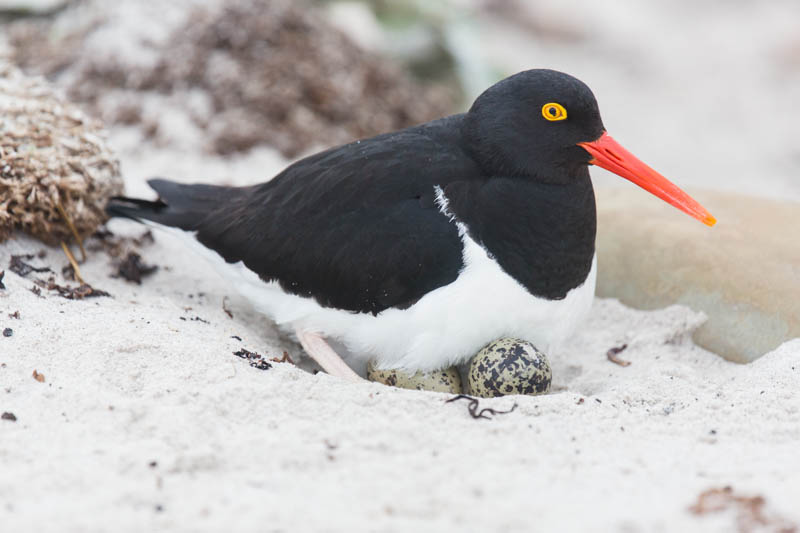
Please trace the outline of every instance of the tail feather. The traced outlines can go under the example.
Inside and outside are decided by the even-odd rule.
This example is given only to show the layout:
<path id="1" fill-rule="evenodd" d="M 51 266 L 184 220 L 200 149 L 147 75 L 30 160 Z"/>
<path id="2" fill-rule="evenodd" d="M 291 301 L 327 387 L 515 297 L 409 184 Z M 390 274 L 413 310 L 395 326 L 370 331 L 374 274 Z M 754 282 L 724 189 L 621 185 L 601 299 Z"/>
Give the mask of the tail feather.
<path id="1" fill-rule="evenodd" d="M 183 184 L 164 179 L 157 178 L 148 180 L 148 184 L 158 193 L 159 197 L 156 202 L 121 196 L 112 198 L 105 209 L 110 216 L 128 217 L 139 221 L 149 221 L 190 231 L 197 230 L 208 215 L 240 189 L 230 187 L 200 184 Z"/>

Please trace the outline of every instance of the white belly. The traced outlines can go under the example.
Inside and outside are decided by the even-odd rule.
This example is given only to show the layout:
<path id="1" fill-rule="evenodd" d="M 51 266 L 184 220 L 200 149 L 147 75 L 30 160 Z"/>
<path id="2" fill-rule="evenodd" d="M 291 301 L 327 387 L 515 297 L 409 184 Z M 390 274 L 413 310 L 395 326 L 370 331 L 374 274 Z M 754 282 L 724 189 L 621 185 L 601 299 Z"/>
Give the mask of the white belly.
<path id="1" fill-rule="evenodd" d="M 534 297 L 520 284 L 502 270 L 480 245 L 470 238 L 465 227 L 453 218 L 462 238 L 464 266 L 456 280 L 427 294 L 408 309 L 387 309 L 376 316 L 322 307 L 314 299 L 285 293 L 276 282 L 265 282 L 241 263 L 229 264 L 216 253 L 200 244 L 191 233 L 150 223 L 171 233 L 181 235 L 195 251 L 211 262 L 219 273 L 258 309 L 293 337 L 296 329 L 318 333 L 346 349 L 345 358 L 363 361 L 374 359 L 379 367 L 412 370 L 434 370 L 465 362 L 491 341 L 507 335 L 527 340 L 548 354 L 570 335 L 589 311 L 594 297 L 596 277 L 596 255 L 587 279 L 581 286 L 573 289 L 560 301 Z"/>
<path id="2" fill-rule="evenodd" d="M 270 317 L 283 329 L 293 333 L 295 328 L 314 332 L 345 346 L 350 357 L 365 361 L 374 358 L 380 367 L 413 370 L 433 370 L 464 362 L 491 341 L 504 336 L 522 337 L 548 353 L 571 333 L 588 312 L 594 296 L 596 275 L 596 257 L 584 285 L 571 290 L 563 300 L 546 300 L 532 296 L 524 287 L 503 271 L 481 246 L 467 236 L 463 236 L 465 267 L 455 281 L 431 292 L 407 309 L 387 309 L 376 316 L 321 307 L 312 299 L 285 293 L 276 282 L 266 283 L 241 263 L 228 265 L 216 254 L 211 253 L 235 275 L 231 280 L 256 308 Z"/>

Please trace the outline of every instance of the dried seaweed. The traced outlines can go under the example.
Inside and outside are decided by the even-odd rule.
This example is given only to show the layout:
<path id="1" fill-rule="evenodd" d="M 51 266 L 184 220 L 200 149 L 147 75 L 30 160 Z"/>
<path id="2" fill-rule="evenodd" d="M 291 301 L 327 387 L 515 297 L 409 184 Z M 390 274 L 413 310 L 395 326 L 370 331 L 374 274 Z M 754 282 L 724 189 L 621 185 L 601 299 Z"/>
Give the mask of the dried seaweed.
<path id="1" fill-rule="evenodd" d="M 23 254 L 21 255 L 12 255 L 9 265 L 9 269 L 13 272 L 22 277 L 25 277 L 32 272 L 38 273 L 47 272 L 53 272 L 49 267 L 35 267 L 22 260 L 29 260 L 35 258 L 34 254 Z"/>
<path id="2" fill-rule="evenodd" d="M 59 244 L 61 244 L 62 249 L 69 262 L 69 264 L 72 270 L 72 278 L 83 284 L 85 281 L 82 276 L 78 263 L 67 244 L 63 241 Z M 75 234 L 75 238 L 79 241 L 84 262 L 86 260 L 86 256 L 84 248 L 77 234 Z"/>
<path id="3" fill-rule="evenodd" d="M 3 127 L 0 131 L 0 243 L 16 229 L 22 230 L 50 244 L 68 241 L 75 235 L 91 234 L 105 219 L 104 206 L 108 197 L 123 192 L 118 163 L 103 139 L 104 134 L 98 122 L 91 120 L 76 107 L 60 98 L 42 79 L 26 77 L 15 67 L 0 58 L 0 96 L 3 100 Z"/>
<path id="4" fill-rule="evenodd" d="M 223 311 L 227 314 L 229 318 L 233 319 L 235 317 L 234 316 L 231 310 L 227 308 L 227 296 L 224 296 L 222 302 L 222 307 Z"/>
<path id="5" fill-rule="evenodd" d="M 268 370 L 273 366 L 263 358 L 260 354 L 245 349 L 241 349 L 237 351 L 231 353 L 236 356 L 248 361 L 250 366 L 257 369 L 262 370 Z"/>
<path id="6" fill-rule="evenodd" d="M 724 511 L 728 509 L 736 510 L 737 522 L 739 532 L 746 533 L 759 529 L 769 528 L 774 531 L 781 533 L 794 533 L 798 532 L 798 526 L 777 515 L 768 515 L 765 510 L 766 502 L 764 496 L 744 496 L 735 493 L 732 487 L 726 485 L 725 487 L 708 489 L 699 494 L 696 503 L 689 507 L 689 511 L 700 516 Z"/>
<path id="7" fill-rule="evenodd" d="M 7 288 L 6 287 L 3 282 L 4 276 L 5 276 L 5 272 L 4 270 L 0 270 L 0 290 L 4 290 Z"/>
<path id="8" fill-rule="evenodd" d="M 95 17 L 79 16 L 78 8 L 51 22 L 17 22 L 8 30 L 15 62 L 63 81 L 69 96 L 112 124 L 138 124 L 160 142 L 171 142 L 160 136 L 160 117 L 146 111 L 149 95 L 180 94 L 190 86 L 194 94 L 202 94 L 210 104 L 206 110 L 175 98 L 174 109 L 182 109 L 200 131 L 210 152 L 222 155 L 247 150 L 259 144 L 273 145 L 290 158 L 316 146 L 338 144 L 430 120 L 453 112 L 457 94 L 442 86 L 422 85 L 390 61 L 364 51 L 328 22 L 323 11 L 293 0 L 230 0 L 193 7 L 183 27 L 164 28 L 170 37 L 147 47 L 154 60 L 145 64 L 127 62 L 94 47 L 96 31 L 108 30 L 113 23 L 101 20 L 114 8 L 112 2 L 94 2 Z"/>
<path id="9" fill-rule="evenodd" d="M 13 413 L 9 412 L 4 412 L 0 415 L 0 419 L 13 422 L 17 421 L 17 418 Z"/>
<path id="10" fill-rule="evenodd" d="M 296 364 L 289 354 L 288 351 L 283 351 L 283 355 L 279 358 L 275 357 L 276 358 L 271 358 L 270 361 L 280 363 L 285 363 L 287 362 L 293 365 L 295 365 Z"/>
<path id="11" fill-rule="evenodd" d="M 624 351 L 628 347 L 627 343 L 622 345 L 617 347 L 613 347 L 607 351 L 607 356 L 608 360 L 620 366 L 625 367 L 629 366 L 632 362 L 624 360 L 618 357 L 618 354 Z"/>
<path id="12" fill-rule="evenodd" d="M 147 230 L 137 237 L 118 236 L 105 227 L 101 227 L 91 235 L 87 242 L 87 249 L 94 252 L 101 251 L 105 252 L 110 258 L 118 258 L 132 252 L 138 253 L 137 248 L 142 248 L 154 243 L 154 238 L 151 231 Z"/>
<path id="13" fill-rule="evenodd" d="M 143 232 L 142 234 L 137 237 L 133 237 L 132 241 L 136 246 L 141 247 L 147 246 L 153 244 L 155 241 L 152 231 L 148 229 Z"/>
<path id="14" fill-rule="evenodd" d="M 461 400 L 468 400 L 468 412 L 473 419 L 477 419 L 481 418 L 488 419 L 492 418 L 486 414 L 492 415 L 507 414 L 512 412 L 516 409 L 517 405 L 515 402 L 510 409 L 505 411 L 501 411 L 490 408 L 486 408 L 480 409 L 479 399 L 464 394 L 460 394 L 452 398 L 448 399 L 445 403 L 449 403 Z"/>
<path id="15" fill-rule="evenodd" d="M 198 316 L 192 317 L 194 318 L 178 317 L 183 321 L 192 321 L 201 322 L 205 324 L 210 324 L 210 322 L 209 321 Z M 192 308 L 190 307 L 185 309 L 187 309 L 187 310 Z"/>
<path id="16" fill-rule="evenodd" d="M 141 284 L 141 279 L 154 273 L 158 270 L 158 266 L 145 264 L 139 254 L 135 252 L 129 252 L 123 260 L 117 265 L 116 277 L 121 277 L 126 280 L 134 283 Z"/>
<path id="17" fill-rule="evenodd" d="M 62 276 L 65 280 L 72 281 L 76 281 L 75 272 L 74 268 L 71 264 L 67 264 L 61 269 Z"/>
<path id="18" fill-rule="evenodd" d="M 58 290 L 59 295 L 67 299 L 82 299 L 92 297 L 110 297 L 111 295 L 107 292 L 93 287 L 85 283 L 76 287 L 72 287 L 56 285 L 53 287 L 47 287 L 51 290 Z"/>
<path id="19" fill-rule="evenodd" d="M 92 297 L 108 297 L 112 296 L 108 292 L 94 288 L 88 284 L 84 283 L 74 287 L 57 284 L 52 276 L 46 281 L 38 279 L 33 282 L 37 285 L 32 290 L 36 295 L 41 295 L 40 287 L 52 291 L 57 291 L 60 296 L 72 300 L 79 300 Z"/>

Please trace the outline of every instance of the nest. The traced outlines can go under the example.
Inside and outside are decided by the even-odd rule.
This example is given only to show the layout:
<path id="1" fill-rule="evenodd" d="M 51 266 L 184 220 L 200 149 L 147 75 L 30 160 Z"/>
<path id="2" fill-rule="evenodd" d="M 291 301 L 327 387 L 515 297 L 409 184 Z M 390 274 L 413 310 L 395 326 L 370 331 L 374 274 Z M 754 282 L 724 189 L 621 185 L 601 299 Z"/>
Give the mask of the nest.
<path id="1" fill-rule="evenodd" d="M 104 206 L 110 196 L 122 193 L 123 185 L 117 161 L 105 142 L 99 123 L 90 119 L 76 107 L 58 97 L 43 80 L 27 77 L 14 67 L 0 59 L 0 166 L 0 242 L 8 238 L 13 230 L 19 229 L 49 244 L 67 241 L 74 235 L 83 236 L 90 234 L 105 220 Z"/>
<path id="2" fill-rule="evenodd" d="M 169 113 L 154 113 L 146 108 L 154 100 L 147 95 L 174 96 L 168 106 L 171 116 L 179 107 L 200 132 L 206 152 L 222 155 L 244 151 L 260 144 L 273 145 L 289 158 L 318 146 L 338 144 L 430 120 L 452 112 L 457 95 L 448 88 L 418 83 L 392 62 L 365 52 L 329 23 L 318 9 L 295 0 L 235 0 L 185 3 L 190 9 L 180 8 L 183 21 L 171 27 L 172 15 L 153 18 L 150 8 L 178 10 L 176 6 L 150 1 L 126 4 L 127 18 L 116 15 L 117 3 L 96 0 L 71 7 L 53 21 L 24 21 L 13 24 L 8 32 L 15 60 L 25 68 L 52 78 L 64 86 L 69 96 L 109 124 L 141 124 L 149 137 L 167 145 L 171 140 L 159 137 Z M 112 36 L 135 34 L 139 29 L 128 20 L 145 21 L 152 31 L 145 37 L 128 39 L 117 47 Z"/>

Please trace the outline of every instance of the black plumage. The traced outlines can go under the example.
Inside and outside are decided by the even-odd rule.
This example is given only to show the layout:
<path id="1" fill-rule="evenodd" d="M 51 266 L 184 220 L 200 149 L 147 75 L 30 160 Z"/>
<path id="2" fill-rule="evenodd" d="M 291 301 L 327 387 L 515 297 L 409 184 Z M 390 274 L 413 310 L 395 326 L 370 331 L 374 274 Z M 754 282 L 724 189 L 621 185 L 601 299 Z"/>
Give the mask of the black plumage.
<path id="1" fill-rule="evenodd" d="M 594 196 L 588 172 L 589 154 L 576 143 L 596 139 L 604 132 L 593 94 L 582 82 L 565 74 L 546 70 L 530 70 L 506 79 L 481 94 L 469 112 L 327 150 L 294 163 L 269 182 L 241 188 L 180 184 L 159 178 L 148 182 L 160 196 L 156 203 L 118 197 L 107 207 L 110 214 L 148 220 L 196 232 L 196 239 L 231 263 L 240 261 L 266 281 L 278 281 L 285 292 L 314 298 L 320 305 L 355 312 L 376 314 L 388 308 L 407 308 L 427 293 L 455 280 L 463 267 L 462 239 L 451 215 L 492 255 L 501 267 L 536 297 L 559 300 L 585 280 L 592 264 L 596 224 Z M 542 119 L 541 106 L 554 100 L 569 110 L 569 120 L 552 122 Z M 436 186 L 444 192 L 448 214 L 436 200 Z"/>

